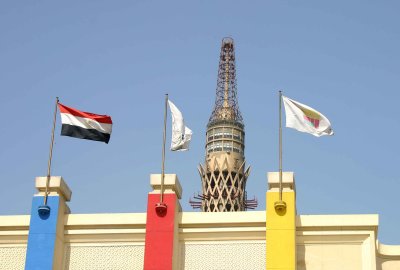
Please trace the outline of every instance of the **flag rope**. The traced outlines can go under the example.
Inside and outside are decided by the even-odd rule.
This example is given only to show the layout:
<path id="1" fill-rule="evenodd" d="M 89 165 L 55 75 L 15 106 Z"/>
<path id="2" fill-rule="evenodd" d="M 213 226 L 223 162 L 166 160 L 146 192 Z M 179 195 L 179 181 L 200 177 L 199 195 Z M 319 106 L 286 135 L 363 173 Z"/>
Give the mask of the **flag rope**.
<path id="1" fill-rule="evenodd" d="M 44 200 L 44 205 L 47 206 L 47 202 L 49 191 L 48 192 L 51 173 L 52 154 L 53 152 L 54 139 L 55 127 L 56 123 L 57 109 L 59 101 L 59 99 L 60 98 L 56 97 L 56 101 L 54 113 L 53 124 L 52 128 L 51 139 L 49 155 L 48 166 L 47 171 L 47 175 Z"/>

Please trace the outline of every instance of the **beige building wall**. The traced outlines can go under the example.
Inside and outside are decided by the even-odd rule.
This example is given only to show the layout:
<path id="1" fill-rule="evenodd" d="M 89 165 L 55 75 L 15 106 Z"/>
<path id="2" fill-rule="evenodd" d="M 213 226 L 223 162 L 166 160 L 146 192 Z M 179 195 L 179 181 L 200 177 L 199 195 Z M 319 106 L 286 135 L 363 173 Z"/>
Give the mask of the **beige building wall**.
<path id="1" fill-rule="evenodd" d="M 297 245 L 297 270 L 306 270 L 322 269 L 331 270 L 337 269 L 346 270 L 353 270 L 357 269 L 368 270 L 376 269 L 376 250 L 375 246 L 376 240 L 376 231 L 378 227 L 378 215 L 303 215 L 297 217 L 296 223 Z"/>
<path id="2" fill-rule="evenodd" d="M 70 214 L 65 216 L 65 239 L 64 258 L 63 262 L 64 266 L 63 270 L 74 270 L 89 269 L 94 270 L 107 269 L 130 270 L 143 269 L 146 213 L 135 214 Z"/>
<path id="3" fill-rule="evenodd" d="M 376 238 L 378 227 L 378 215 L 299 215 L 296 220 L 297 270 L 338 270 L 372 270 L 400 270 L 400 246 L 381 245 Z M 182 212 L 179 217 L 178 269 L 231 269 L 247 269 L 251 270 L 266 269 L 265 252 L 265 232 L 266 228 L 265 211 L 251 211 L 247 212 L 226 212 L 220 213 Z M 87 269 L 95 270 L 100 269 L 143 269 L 144 248 L 146 213 L 128 213 L 126 214 L 66 214 L 65 218 L 63 266 L 64 270 Z M 29 225 L 29 216 L 0 216 L 0 269 L 24 269 L 26 248 Z"/>
<path id="4" fill-rule="evenodd" d="M 381 245 L 376 239 L 378 215 L 299 215 L 296 220 L 297 234 L 297 270 L 329 269 L 400 270 L 400 246 Z M 183 212 L 179 218 L 179 269 L 247 269 L 252 270 L 265 269 L 265 211 L 252 211 L 248 212 L 217 213 Z M 134 214 L 65 214 L 65 244 L 63 265 L 65 270 L 82 269 L 135 269 L 143 269 L 144 244 L 146 213 Z M 29 216 L 2 216 L 0 220 L 0 269 L 24 269 L 27 238 L 29 226 Z"/>
<path id="5" fill-rule="evenodd" d="M 181 214 L 181 218 L 179 226 L 180 254 L 179 263 L 179 269 L 213 269 L 226 270 L 239 269 L 266 270 L 265 254 L 266 250 L 265 237 L 265 211 L 253 211 L 251 212 L 185 212 Z"/>
<path id="6" fill-rule="evenodd" d="M 4 269 L 23 270 L 25 267 L 25 263 L 27 244 L 27 240 L 29 228 L 30 215 L 22 215 L 20 216 L 0 216 L 0 269 Z"/>
<path id="7" fill-rule="evenodd" d="M 377 270 L 396 270 L 400 269 L 400 246 L 386 245 L 381 244 L 377 241 Z"/>

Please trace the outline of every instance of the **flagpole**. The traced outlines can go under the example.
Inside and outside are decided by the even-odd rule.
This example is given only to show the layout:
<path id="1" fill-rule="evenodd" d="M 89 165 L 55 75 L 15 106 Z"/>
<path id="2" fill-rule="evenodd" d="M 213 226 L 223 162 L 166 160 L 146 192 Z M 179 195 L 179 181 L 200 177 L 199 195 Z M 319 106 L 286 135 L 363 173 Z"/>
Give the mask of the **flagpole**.
<path id="1" fill-rule="evenodd" d="M 279 200 L 282 201 L 282 107 L 282 91 L 279 91 Z"/>
<path id="2" fill-rule="evenodd" d="M 46 183 L 45 190 L 44 201 L 44 205 L 39 207 L 39 212 L 43 214 L 47 213 L 50 211 L 50 207 L 47 206 L 47 203 L 49 191 L 49 185 L 51 174 L 51 169 L 52 157 L 54 142 L 54 137 L 56 121 L 57 113 L 57 109 L 59 101 L 59 97 L 56 97 L 56 100 L 54 113 L 52 130 L 51 134 L 51 138 L 49 154 Z"/>
<path id="3" fill-rule="evenodd" d="M 280 89 L 279 94 L 279 201 L 275 202 L 275 208 L 277 211 L 281 211 L 285 209 L 286 209 L 286 204 L 283 200 L 282 195 L 283 192 L 282 189 L 282 92 Z"/>
<path id="4" fill-rule="evenodd" d="M 163 203 L 164 182 L 165 176 L 165 154 L 166 136 L 166 126 L 167 110 L 168 98 L 168 94 L 166 94 L 165 97 L 165 101 L 164 120 L 163 139 L 162 158 L 162 168 L 161 183 L 160 198 L 160 202 Z"/>
<path id="5" fill-rule="evenodd" d="M 164 189 L 165 169 L 165 155 L 166 135 L 166 128 L 167 114 L 168 98 L 168 94 L 165 94 L 165 100 L 164 119 L 163 136 L 162 157 L 162 165 L 161 176 L 160 197 L 160 202 L 156 204 L 156 212 L 160 215 L 165 215 L 166 213 L 167 206 L 164 202 Z"/>

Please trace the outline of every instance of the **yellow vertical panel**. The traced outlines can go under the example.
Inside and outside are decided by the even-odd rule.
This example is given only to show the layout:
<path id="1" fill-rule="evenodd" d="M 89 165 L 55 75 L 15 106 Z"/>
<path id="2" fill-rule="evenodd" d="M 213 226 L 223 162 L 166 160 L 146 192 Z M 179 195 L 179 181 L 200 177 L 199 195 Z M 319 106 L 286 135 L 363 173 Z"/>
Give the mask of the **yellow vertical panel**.
<path id="1" fill-rule="evenodd" d="M 285 202 L 287 206 L 286 211 L 284 212 L 277 213 L 274 207 L 274 203 L 279 200 L 279 192 L 273 192 L 269 191 L 267 194 L 267 210 L 266 208 L 267 216 L 267 224 L 266 222 L 267 229 L 295 229 L 295 192 L 283 192 L 282 198 Z"/>
<path id="2" fill-rule="evenodd" d="M 286 211 L 276 211 L 274 207 L 274 203 L 279 200 L 279 192 L 268 191 L 267 193 L 266 230 L 266 270 L 294 270 L 296 267 L 296 243 L 295 239 L 296 235 L 295 224 L 296 211 L 295 200 L 295 192 L 292 191 L 288 192 L 283 192 L 283 200 L 286 204 Z"/>

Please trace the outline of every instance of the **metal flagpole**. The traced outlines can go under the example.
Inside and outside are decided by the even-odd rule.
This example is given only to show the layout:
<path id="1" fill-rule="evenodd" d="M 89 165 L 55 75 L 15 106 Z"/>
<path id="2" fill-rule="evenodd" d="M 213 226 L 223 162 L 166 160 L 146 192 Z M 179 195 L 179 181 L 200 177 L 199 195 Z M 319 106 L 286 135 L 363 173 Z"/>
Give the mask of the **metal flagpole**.
<path id="1" fill-rule="evenodd" d="M 162 158 L 162 169 L 160 195 L 160 200 L 162 204 L 163 202 L 163 195 L 165 172 L 165 154 L 166 136 L 166 127 L 167 113 L 168 95 L 167 93 L 165 96 L 165 101 L 164 120 L 163 139 Z"/>
<path id="2" fill-rule="evenodd" d="M 164 118 L 163 137 L 162 158 L 162 166 L 161 177 L 160 198 L 160 202 L 156 204 L 156 212 L 160 215 L 165 215 L 167 206 L 164 202 L 164 195 L 163 197 L 164 189 L 165 168 L 165 155 L 166 135 L 166 128 L 167 114 L 168 98 L 168 94 L 166 94 L 165 97 L 165 103 Z"/>
<path id="3" fill-rule="evenodd" d="M 51 210 L 50 209 L 47 205 L 47 203 L 49 191 L 48 192 L 51 173 L 52 154 L 53 152 L 54 139 L 55 127 L 56 123 L 57 109 L 59 101 L 59 97 L 56 97 L 56 101 L 54 113 L 52 130 L 51 135 L 51 141 L 50 145 L 49 156 L 47 172 L 47 176 L 45 189 L 44 204 L 44 205 L 39 207 L 39 212 L 43 214 L 47 213 Z"/>
<path id="4" fill-rule="evenodd" d="M 283 200 L 282 195 L 282 149 L 282 92 L 280 89 L 279 94 L 279 201 L 275 202 L 275 209 L 279 211 L 281 211 L 285 209 L 286 208 L 286 204 Z"/>
<path id="5" fill-rule="evenodd" d="M 282 103 L 282 91 L 279 91 L 279 200 L 282 201 L 282 107 L 281 109 Z"/>

